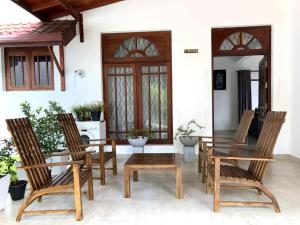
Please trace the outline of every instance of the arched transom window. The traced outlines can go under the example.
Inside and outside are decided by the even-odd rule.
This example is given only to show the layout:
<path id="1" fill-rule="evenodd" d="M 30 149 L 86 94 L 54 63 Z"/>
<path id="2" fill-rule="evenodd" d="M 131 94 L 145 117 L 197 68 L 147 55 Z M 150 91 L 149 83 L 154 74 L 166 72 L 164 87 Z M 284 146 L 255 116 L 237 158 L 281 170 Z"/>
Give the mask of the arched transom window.
<path id="1" fill-rule="evenodd" d="M 236 50 L 255 49 L 262 49 L 261 43 L 260 43 L 258 39 L 253 36 L 252 34 L 245 32 L 237 32 L 230 35 L 226 38 L 225 38 L 220 47 L 220 50 Z"/>
<path id="2" fill-rule="evenodd" d="M 157 47 L 149 40 L 145 38 L 139 37 L 132 37 L 127 39 L 121 44 L 120 44 L 116 51 L 114 55 L 114 58 L 135 58 L 150 57 L 154 57 L 159 56 L 159 52 Z"/>

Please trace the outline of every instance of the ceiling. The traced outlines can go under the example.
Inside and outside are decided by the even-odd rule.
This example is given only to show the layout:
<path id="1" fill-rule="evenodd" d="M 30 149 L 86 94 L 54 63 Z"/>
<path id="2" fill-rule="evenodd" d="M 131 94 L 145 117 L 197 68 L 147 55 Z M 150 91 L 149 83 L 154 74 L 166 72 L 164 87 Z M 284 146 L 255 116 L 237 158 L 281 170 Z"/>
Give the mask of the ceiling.
<path id="1" fill-rule="evenodd" d="M 57 18 L 64 16 L 71 15 L 74 17 L 78 16 L 80 12 L 91 9 L 99 7 L 118 2 L 122 1 L 124 0 L 10 0 L 20 6 L 38 18 L 42 21 L 50 21 Z"/>

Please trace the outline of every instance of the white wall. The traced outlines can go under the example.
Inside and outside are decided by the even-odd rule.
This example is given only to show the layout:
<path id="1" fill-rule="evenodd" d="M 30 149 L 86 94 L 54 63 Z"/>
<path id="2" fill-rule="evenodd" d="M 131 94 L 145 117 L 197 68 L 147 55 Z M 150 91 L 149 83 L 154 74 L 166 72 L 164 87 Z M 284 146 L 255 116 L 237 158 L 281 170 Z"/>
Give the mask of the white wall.
<path id="1" fill-rule="evenodd" d="M 214 70 L 218 70 L 225 69 L 226 71 L 226 90 L 215 90 L 214 93 L 214 130 L 236 130 L 238 123 L 238 88 L 236 68 L 236 62 L 234 57 L 214 57 Z"/>
<path id="2" fill-rule="evenodd" d="M 100 33 L 111 32 L 144 31 L 159 30 L 172 30 L 173 80 L 173 125 L 175 130 L 180 124 L 194 118 L 207 128 L 202 132 L 209 135 L 212 129 L 211 122 L 211 31 L 211 27 L 259 25 L 272 25 L 273 68 L 272 72 L 273 78 L 272 87 L 274 91 L 272 105 L 275 110 L 287 110 L 289 83 L 284 75 L 289 64 L 288 53 L 286 46 L 288 30 L 288 0 L 253 0 L 246 6 L 237 0 L 229 0 L 225 1 L 213 0 L 209 1 L 203 0 L 129 0 L 89 11 L 83 12 L 85 35 L 85 42 L 80 44 L 78 35 L 65 49 L 66 75 L 66 92 L 60 92 L 58 72 L 55 73 L 56 81 L 56 91 L 22 92 L 0 92 L 0 129 L 2 134 L 5 129 L 4 118 L 20 116 L 19 103 L 27 99 L 36 106 L 45 104 L 49 99 L 60 101 L 67 110 L 73 104 L 102 98 L 100 52 L 101 47 L 100 38 Z M 287 138 L 289 134 L 288 129 L 284 129 L 275 152 L 284 153 L 288 152 L 288 145 Z M 5 18 L 9 14 L 15 14 L 15 9 L 4 4 L 2 0 L 0 4 L 0 18 Z M 87 75 L 86 79 L 74 81 L 74 71 L 79 68 L 84 70 Z M 199 48 L 199 54 L 183 54 L 184 48 Z M 253 17 L 250 12 L 256 12 Z M 177 152 L 182 146 L 177 146 Z M 23 17 L 19 17 L 23 21 Z"/>
<path id="3" fill-rule="evenodd" d="M 292 122 L 290 124 L 290 146 L 291 154 L 299 158 L 300 158 L 300 144 L 299 140 L 300 128 L 300 106 L 299 102 L 300 96 L 300 90 L 299 86 L 300 82 L 300 78 L 299 73 L 300 69 L 300 65 L 299 61 L 300 57 L 300 22 L 299 24 L 300 16 L 299 14 L 300 10 L 300 2 L 297 0 L 292 0 L 290 7 L 290 28 L 291 30 L 289 42 L 290 43 L 291 63 L 291 69 L 290 73 L 291 81 L 290 104 L 289 118 Z"/>

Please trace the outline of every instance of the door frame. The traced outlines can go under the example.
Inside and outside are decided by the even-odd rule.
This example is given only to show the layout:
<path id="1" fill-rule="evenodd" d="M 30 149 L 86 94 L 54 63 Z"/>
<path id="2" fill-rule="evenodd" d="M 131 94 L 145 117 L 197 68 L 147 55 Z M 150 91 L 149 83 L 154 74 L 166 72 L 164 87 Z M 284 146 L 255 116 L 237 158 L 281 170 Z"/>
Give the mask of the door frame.
<path id="1" fill-rule="evenodd" d="M 271 40 L 272 30 L 272 26 L 246 26 L 244 27 L 233 27 L 211 28 L 211 81 L 212 87 L 211 85 L 212 95 L 212 135 L 215 136 L 214 114 L 215 110 L 214 101 L 214 77 L 213 73 L 214 69 L 214 57 L 238 56 L 244 56 L 263 55 L 267 57 L 268 79 L 267 87 L 268 91 L 268 98 L 267 111 L 272 110 L 272 100 L 271 96 L 272 91 L 271 87 L 272 82 L 271 78 L 272 70 L 272 44 Z M 221 30 L 225 32 L 231 31 L 232 32 L 242 32 L 255 31 L 259 33 L 260 35 L 264 37 L 264 43 L 267 48 L 261 51 L 255 50 L 254 51 L 248 50 L 239 50 L 239 52 L 234 52 L 222 53 L 220 54 L 216 52 L 216 49 L 220 47 L 216 40 L 218 38 L 216 32 L 217 30 Z M 260 32 L 260 30 L 265 30 L 268 32 Z"/>

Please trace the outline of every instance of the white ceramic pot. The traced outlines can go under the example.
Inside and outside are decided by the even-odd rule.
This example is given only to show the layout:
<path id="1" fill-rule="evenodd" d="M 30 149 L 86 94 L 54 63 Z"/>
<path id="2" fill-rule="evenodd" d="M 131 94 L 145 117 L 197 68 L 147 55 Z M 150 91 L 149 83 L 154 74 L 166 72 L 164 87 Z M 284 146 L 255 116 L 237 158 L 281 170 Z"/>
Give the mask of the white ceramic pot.
<path id="1" fill-rule="evenodd" d="M 8 193 L 10 181 L 10 175 L 5 175 L 4 177 L 0 178 L 0 210 L 4 209 L 6 206 Z"/>
<path id="2" fill-rule="evenodd" d="M 132 145 L 134 147 L 142 147 L 147 143 L 148 139 L 149 138 L 145 137 L 140 136 L 136 138 L 127 138 L 128 141 L 130 145 Z"/>
<path id="3" fill-rule="evenodd" d="M 144 147 L 148 140 L 148 139 L 149 138 L 140 136 L 136 138 L 127 138 L 127 139 L 129 143 L 129 144 L 133 146 L 133 153 L 144 153 Z"/>
<path id="4" fill-rule="evenodd" d="M 48 163 L 52 163 L 67 162 L 69 160 L 69 156 L 58 156 L 56 157 L 51 157 L 46 159 L 47 164 Z M 51 175 L 54 176 L 55 176 L 61 173 L 66 170 L 67 170 L 68 167 L 66 166 L 56 166 L 51 168 Z M 62 153 L 66 151 L 68 150 L 65 150 L 65 151 L 59 152 L 57 153 Z M 55 153 L 56 152 L 52 153 L 55 154 Z"/>
<path id="5" fill-rule="evenodd" d="M 186 147 L 192 147 L 196 145 L 198 143 L 199 139 L 198 137 L 182 136 L 180 136 L 179 139 L 182 144 Z"/>

